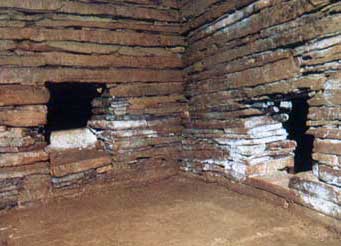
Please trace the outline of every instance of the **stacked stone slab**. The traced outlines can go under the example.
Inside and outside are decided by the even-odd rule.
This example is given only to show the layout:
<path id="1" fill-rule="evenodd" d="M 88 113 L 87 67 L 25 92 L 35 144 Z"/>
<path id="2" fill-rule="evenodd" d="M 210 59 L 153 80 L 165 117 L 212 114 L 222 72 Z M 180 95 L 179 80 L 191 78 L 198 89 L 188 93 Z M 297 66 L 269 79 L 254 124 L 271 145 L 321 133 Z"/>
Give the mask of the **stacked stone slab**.
<path id="1" fill-rule="evenodd" d="M 340 144 L 340 116 L 338 112 L 340 109 L 340 92 L 341 72 L 332 72 L 328 74 L 328 79 L 323 90 L 317 93 L 314 97 L 309 100 L 310 110 L 308 115 L 310 128 L 308 133 L 315 137 L 313 158 L 315 162 L 313 173 L 300 175 L 291 179 L 289 186 L 299 191 L 303 202 L 313 208 L 324 212 L 338 218 L 341 218 L 341 199 L 341 166 L 339 161 L 341 153 Z M 330 48 L 326 49 L 318 47 L 324 51 L 318 50 L 325 54 L 329 52 Z M 329 55 L 335 55 L 334 52 Z M 322 58 L 325 59 L 327 55 Z"/>
<path id="2" fill-rule="evenodd" d="M 0 154 L 0 179 L 1 207 L 17 204 L 19 194 L 29 195 L 28 185 L 38 192 L 49 190 L 59 194 L 72 194 L 71 189 L 103 179 L 110 179 L 118 170 L 112 170 L 111 157 L 94 149 L 43 150 L 46 144 L 44 137 L 41 133 L 46 122 L 48 92 L 45 88 L 45 83 L 98 83 L 107 84 L 108 91 L 106 97 L 122 97 L 134 106 L 129 107 L 127 119 L 131 116 L 136 121 L 141 120 L 153 126 L 148 130 L 160 135 L 143 144 L 141 138 L 137 138 L 133 141 L 127 140 L 128 130 L 125 136 L 126 149 L 133 145 L 149 146 L 149 154 L 136 153 L 136 157 L 113 154 L 117 162 L 126 163 L 123 159 L 140 159 L 139 164 L 155 168 L 152 160 L 142 162 L 144 156 L 158 153 L 163 150 L 164 155 L 160 154 L 160 164 L 165 163 L 170 155 L 167 151 L 172 151 L 179 139 L 179 113 L 182 109 L 182 55 L 184 51 L 184 38 L 180 36 L 179 11 L 176 0 L 135 0 L 131 1 L 91 0 L 26 0 L 0 1 Z M 42 174 L 48 177 L 27 180 L 22 178 L 33 174 Z M 165 176 L 170 173 L 155 167 L 157 171 L 153 178 L 158 178 L 158 174 Z M 108 106 L 95 114 L 105 115 L 112 108 Z M 115 135 L 116 129 L 105 128 L 108 134 Z M 173 175 L 176 168 L 173 161 L 177 158 L 171 156 Z M 46 182 L 44 188 L 39 185 L 42 181 Z M 139 173 L 139 169 L 132 169 L 132 172 Z M 133 179 L 126 176 L 126 181 Z M 157 151 L 153 150 L 154 144 Z"/>
<path id="3" fill-rule="evenodd" d="M 56 1 L 32 0 L 23 2 L 19 1 L 1 1 L 0 9 L 4 14 L 0 24 L 0 44 L 1 50 L 0 63 L 1 67 L 0 74 L 1 83 L 14 83 L 75 82 L 92 82 L 104 83 L 119 82 L 124 83 L 140 81 L 161 81 L 177 75 L 181 72 L 171 69 L 181 67 L 181 58 L 177 55 L 184 43 L 183 38 L 178 34 L 179 28 L 177 24 L 178 14 L 174 0 L 166 3 L 155 4 L 151 1 L 145 1 L 129 4 L 122 1 L 118 2 L 104 1 L 97 3 L 90 1 L 70 1 L 66 0 Z"/>
<path id="4" fill-rule="evenodd" d="M 182 94 L 183 90 L 183 85 L 181 81 L 182 77 L 173 77 L 171 82 L 159 82 L 120 84 L 110 84 L 107 89 L 100 98 L 96 98 L 92 103 L 94 115 L 89 123 L 89 127 L 93 128 L 97 133 L 98 138 L 103 142 L 104 148 L 107 152 L 111 153 L 113 157 L 113 167 L 116 169 L 120 167 L 131 169 L 137 168 L 148 172 L 149 169 L 160 168 L 166 171 L 167 175 L 176 173 L 179 165 L 177 162 L 180 158 L 181 148 L 181 134 L 183 128 L 181 122 L 181 115 L 186 109 L 185 99 Z"/>
<path id="5" fill-rule="evenodd" d="M 77 188 L 89 183 L 94 182 L 100 178 L 102 173 L 105 173 L 111 169 L 111 157 L 107 154 L 100 150 L 96 149 L 67 149 L 69 150 L 55 151 L 55 150 L 50 153 L 50 157 L 52 182 L 53 188 L 60 189 L 68 189 Z"/>
<path id="6" fill-rule="evenodd" d="M 49 93 L 46 88 L 37 86 L 0 85 L 0 183 L 0 208 L 12 206 L 34 199 L 41 198 L 44 194 L 34 189 L 34 186 L 44 185 L 49 186 L 48 179 L 48 154 L 43 150 L 46 145 L 44 136 L 41 133 L 41 128 L 46 122 L 47 109 L 45 105 L 49 99 Z M 38 175 L 41 179 L 37 180 Z"/>
<path id="7" fill-rule="evenodd" d="M 128 0 L 58 0 L 2 0 L 0 4 L 0 157 L 0 206 L 4 207 L 44 197 L 49 191 L 50 182 L 57 191 L 81 186 L 104 177 L 114 181 L 149 180 L 176 174 L 180 158 L 182 169 L 200 175 L 222 176 L 252 185 L 252 178 L 274 175 L 292 167 L 295 142 L 289 140 L 282 124 L 287 120 L 291 99 L 301 95 L 309 96 L 309 134 L 315 135 L 314 159 L 316 163 L 314 171 L 294 176 L 289 184 L 301 199 L 301 203 L 335 217 L 340 218 L 339 109 L 341 27 L 340 0 L 233 0 L 229 1 L 211 0 Z M 48 93 L 44 83 L 104 83 L 104 93 L 93 101 L 93 116 L 87 124 L 96 134 L 109 157 L 96 149 L 58 151 L 47 153 L 44 149 L 46 144 L 41 132 L 46 120 Z"/>
<path id="8" fill-rule="evenodd" d="M 45 149 L 49 152 L 50 162 L 50 173 L 52 177 L 52 182 L 53 188 L 65 190 L 80 187 L 91 182 L 94 182 L 101 178 L 101 174 L 106 173 L 111 167 L 111 162 L 112 160 L 109 154 L 107 153 L 99 146 L 97 138 L 88 128 L 77 129 L 52 132 L 50 138 L 50 145 Z"/>
<path id="9" fill-rule="evenodd" d="M 310 133 L 318 137 L 315 144 L 314 159 L 326 157 L 320 155 L 323 144 L 336 143 L 323 135 L 318 138 L 319 127 L 331 127 L 332 115 L 336 116 L 338 106 L 327 99 L 322 101 L 323 96 L 335 89 L 330 80 L 340 72 L 340 54 L 339 50 L 341 27 L 340 2 L 327 0 L 317 1 L 298 0 L 290 1 L 245 0 L 241 1 L 195 1 L 181 1 L 182 15 L 184 21 L 183 32 L 188 38 L 188 48 L 184 57 L 186 82 L 186 95 L 189 99 L 189 110 L 184 133 L 183 146 L 184 170 L 193 172 L 199 175 L 223 176 L 247 182 L 253 176 L 274 175 L 284 169 L 290 169 L 293 164 L 293 154 L 296 144 L 288 139 L 282 123 L 288 118 L 288 106 L 293 98 L 303 95 L 313 97 L 309 103 L 311 107 L 309 115 L 310 119 L 309 124 L 312 128 Z M 323 186 L 337 182 L 340 175 L 334 165 L 332 175 L 326 173 L 327 165 L 319 165 L 319 181 L 314 180 Z M 334 201 L 334 213 L 319 208 L 315 209 L 334 216 L 339 215 L 340 205 Z M 308 201 L 301 201 L 305 205 L 313 207 Z M 337 187 L 333 186 L 334 194 L 338 194 Z M 326 203 L 332 200 L 323 198 Z"/>
<path id="10" fill-rule="evenodd" d="M 307 133 L 315 137 L 313 153 L 313 158 L 315 162 L 313 169 L 313 173 L 300 174 L 290 180 L 289 186 L 294 189 L 298 190 L 303 204 L 320 211 L 341 219 L 341 206 L 340 199 L 341 193 L 340 176 L 338 158 L 340 151 L 338 148 L 339 122 L 340 119 L 338 113 L 340 107 L 340 103 L 339 99 L 340 95 L 341 70 L 340 61 L 341 36 L 339 31 L 337 34 L 314 40 L 305 46 L 295 50 L 300 57 L 302 73 L 324 73 L 326 79 L 321 89 L 315 93 L 313 97 L 308 101 L 309 105 L 309 111 L 307 124 L 310 128 Z"/>
<path id="11" fill-rule="evenodd" d="M 211 170 L 213 165 L 221 166 L 224 174 L 240 179 L 256 175 L 266 175 L 293 165 L 293 152 L 295 144 L 287 140 L 287 134 L 282 125 L 279 108 L 275 106 L 275 102 L 288 99 L 284 95 L 291 93 L 299 93 L 305 90 L 315 90 L 320 88 L 325 78 L 318 75 L 304 76 L 300 70 L 299 57 L 295 56 L 295 50 L 290 46 L 301 41 L 299 35 L 290 34 L 291 30 L 285 31 L 288 25 L 301 27 L 304 20 L 303 14 L 327 5 L 329 1 L 321 2 L 315 6 L 306 1 L 293 1 L 289 3 L 278 1 L 243 1 L 215 2 L 209 3 L 203 0 L 197 9 L 198 15 L 193 17 L 186 23 L 184 32 L 189 35 L 189 47 L 185 55 L 187 82 L 186 92 L 189 98 L 189 112 L 190 118 L 188 128 L 200 134 L 190 134 L 189 138 L 198 138 L 210 143 L 225 151 L 225 161 L 211 159 L 202 159 L 201 169 Z M 188 160 L 194 159 L 185 157 L 186 163 L 185 169 L 191 169 Z M 287 8 L 295 9 L 294 13 L 286 13 Z M 184 6 L 191 6 L 188 1 Z M 276 18 L 268 17 L 277 14 Z M 184 18 L 188 18 L 184 10 Z M 187 137 L 187 129 L 184 136 Z M 190 144 L 189 149 L 194 148 Z"/>
<path id="12" fill-rule="evenodd" d="M 311 120 L 308 122 L 311 127 L 309 133 L 315 136 L 314 151 L 313 157 L 317 162 L 315 173 L 319 179 L 331 185 L 341 187 L 341 176 L 339 158 L 341 154 L 340 144 L 341 142 L 339 137 L 341 133 L 340 128 L 340 112 L 341 72 L 331 72 L 326 82 L 324 90 L 317 94 L 309 101 L 310 109 L 308 117 Z"/>
<path id="13" fill-rule="evenodd" d="M 242 180 L 248 177 L 264 175 L 269 175 L 279 170 L 285 169 L 293 166 L 293 151 L 296 146 L 295 142 L 287 140 L 287 134 L 281 123 L 268 116 L 262 116 L 262 112 L 252 109 L 244 109 L 243 112 L 249 111 L 254 113 L 244 118 L 227 120 L 229 119 L 228 114 L 233 114 L 238 112 L 224 112 L 224 116 L 213 113 L 208 113 L 210 121 L 207 121 L 207 116 L 204 118 L 192 119 L 194 129 L 185 130 L 184 150 L 185 162 L 184 170 L 191 170 L 197 173 L 204 172 L 213 172 L 217 175 L 224 175 L 233 179 Z M 191 164 L 194 161 L 196 165 Z M 196 142 L 200 142 L 199 146 Z M 202 142 L 206 143 L 206 147 Z M 218 156 L 215 152 L 219 152 Z"/>

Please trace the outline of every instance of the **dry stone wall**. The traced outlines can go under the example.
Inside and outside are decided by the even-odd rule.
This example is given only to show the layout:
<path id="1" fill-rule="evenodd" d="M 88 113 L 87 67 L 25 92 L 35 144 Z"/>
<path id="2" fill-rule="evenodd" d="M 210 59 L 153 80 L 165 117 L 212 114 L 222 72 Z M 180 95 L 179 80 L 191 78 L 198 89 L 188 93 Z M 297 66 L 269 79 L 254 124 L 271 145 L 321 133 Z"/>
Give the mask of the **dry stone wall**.
<path id="1" fill-rule="evenodd" d="M 12 206 L 57 195 L 72 194 L 71 189 L 100 180 L 118 181 L 127 182 L 133 180 L 149 180 L 174 175 L 178 169 L 177 158 L 181 143 L 181 135 L 180 112 L 184 110 L 182 63 L 185 41 L 180 34 L 181 30 L 178 5 L 175 0 L 114 0 L 6 0 L 0 2 L 0 208 Z M 43 134 L 46 123 L 50 93 L 46 87 L 46 83 L 100 83 L 105 84 L 104 94 L 93 101 L 93 117 L 88 125 L 98 137 L 99 142 L 93 147 L 84 150 L 69 148 L 64 149 L 46 148 L 47 142 Z M 78 131 L 64 132 L 62 138 L 77 138 Z"/>
<path id="2" fill-rule="evenodd" d="M 0 208 L 10 207 L 56 196 L 75 193 L 86 184 L 102 181 L 117 182 L 146 181 L 176 174 L 179 168 L 199 176 L 223 177 L 250 185 L 253 177 L 273 177 L 288 170 L 293 170 L 297 143 L 289 138 L 285 125 L 295 98 L 308 98 L 307 133 L 315 137 L 312 156 L 314 163 L 313 170 L 291 176 L 289 187 L 295 195 L 295 201 L 340 219 L 341 215 L 340 190 L 340 132 L 341 32 L 341 3 L 337 0 L 233 0 L 229 1 L 211 0 L 27 0 L 1 0 L 0 5 Z M 90 83 L 103 84 L 103 93 L 92 101 L 92 116 L 88 122 L 87 129 L 61 132 L 54 135 L 58 142 L 49 146 L 44 134 L 50 97 L 46 83 Z M 92 143 L 84 149 L 76 148 L 83 138 Z"/>
<path id="3" fill-rule="evenodd" d="M 184 57 L 186 82 L 186 96 L 189 100 L 189 111 L 184 132 L 183 147 L 183 170 L 202 176 L 207 174 L 224 177 L 246 183 L 253 177 L 277 175 L 281 170 L 292 170 L 294 165 L 294 153 L 296 142 L 288 139 L 288 133 L 282 125 L 288 118 L 293 99 L 304 96 L 309 98 L 309 111 L 307 124 L 310 128 L 308 133 L 315 136 L 313 159 L 315 160 L 314 175 L 310 172 L 294 176 L 289 185 L 298 192 L 302 203 L 332 216 L 341 218 L 340 195 L 340 167 L 338 163 L 340 152 L 338 135 L 339 127 L 339 111 L 338 96 L 341 68 L 340 57 L 341 33 L 341 5 L 340 1 L 324 0 L 301 0 L 283 1 L 279 0 L 207 1 L 181 1 L 183 30 L 188 40 L 188 48 Z"/>

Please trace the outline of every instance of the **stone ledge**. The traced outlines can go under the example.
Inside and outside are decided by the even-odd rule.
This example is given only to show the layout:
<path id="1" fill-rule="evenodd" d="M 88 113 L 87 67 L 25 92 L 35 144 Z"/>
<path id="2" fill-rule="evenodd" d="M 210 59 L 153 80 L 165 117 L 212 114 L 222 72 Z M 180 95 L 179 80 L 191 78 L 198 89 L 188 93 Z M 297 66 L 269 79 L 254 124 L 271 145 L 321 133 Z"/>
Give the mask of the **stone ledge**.
<path id="1" fill-rule="evenodd" d="M 297 196 L 298 193 L 288 188 L 283 187 L 283 183 L 288 182 L 288 179 L 283 178 L 277 184 L 268 182 L 265 180 L 271 180 L 271 178 L 252 178 L 244 183 L 235 182 L 223 176 L 208 172 L 201 176 L 190 173 L 181 172 L 179 175 L 188 178 L 193 178 L 201 180 L 204 182 L 216 183 L 224 186 L 228 189 L 241 194 L 246 195 L 269 202 L 276 206 L 279 206 L 290 209 L 292 212 L 308 218 L 315 222 L 319 223 L 331 230 L 341 233 L 341 225 L 340 220 L 321 213 L 321 211 L 314 210 L 301 202 L 300 201 Z"/>

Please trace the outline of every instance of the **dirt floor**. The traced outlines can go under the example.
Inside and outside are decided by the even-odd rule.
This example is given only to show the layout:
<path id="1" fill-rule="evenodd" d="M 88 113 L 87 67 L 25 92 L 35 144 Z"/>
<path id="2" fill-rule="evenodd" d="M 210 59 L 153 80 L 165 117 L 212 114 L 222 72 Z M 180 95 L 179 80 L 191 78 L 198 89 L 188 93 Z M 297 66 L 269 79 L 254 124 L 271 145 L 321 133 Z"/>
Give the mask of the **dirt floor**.
<path id="1" fill-rule="evenodd" d="M 207 184 L 197 181 L 177 177 L 143 187 L 136 188 L 109 190 L 72 200 L 66 200 L 50 204 L 46 207 L 34 208 L 23 210 L 13 210 L 6 214 L 0 216 L 0 233 L 3 245 L 21 245 L 28 246 L 32 245 L 57 246 L 81 245 L 146 246 L 160 245 L 185 246 L 193 245 L 204 246 L 291 246 L 295 245 L 304 246 L 340 246 L 341 242 L 335 235 L 324 228 L 296 215 L 292 215 L 289 211 L 255 199 L 234 193 L 214 184 Z"/>

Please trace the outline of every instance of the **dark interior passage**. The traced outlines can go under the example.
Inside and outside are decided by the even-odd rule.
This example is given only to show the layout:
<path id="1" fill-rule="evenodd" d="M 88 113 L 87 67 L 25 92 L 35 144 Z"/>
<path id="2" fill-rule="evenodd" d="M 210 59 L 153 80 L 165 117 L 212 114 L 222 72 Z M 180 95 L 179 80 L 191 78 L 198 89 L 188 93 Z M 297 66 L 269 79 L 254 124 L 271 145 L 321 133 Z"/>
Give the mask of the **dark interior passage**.
<path id="1" fill-rule="evenodd" d="M 288 138 L 292 140 L 296 141 L 297 145 L 295 152 L 295 172 L 307 171 L 312 169 L 312 157 L 313 143 L 314 139 L 312 135 L 305 134 L 308 129 L 307 125 L 306 125 L 309 107 L 308 102 L 307 104 L 308 97 L 304 96 L 304 97 L 295 98 L 291 100 L 292 104 L 292 109 L 289 115 L 289 120 L 283 124 L 289 135 Z"/>
<path id="2" fill-rule="evenodd" d="M 91 118 L 91 102 L 94 98 L 100 96 L 103 85 L 97 84 L 71 83 L 48 83 L 47 86 L 50 92 L 51 96 L 50 100 L 48 104 L 48 114 L 47 118 L 46 135 L 48 140 L 51 132 L 51 131 L 72 129 L 84 127 L 87 125 L 87 121 Z"/>

